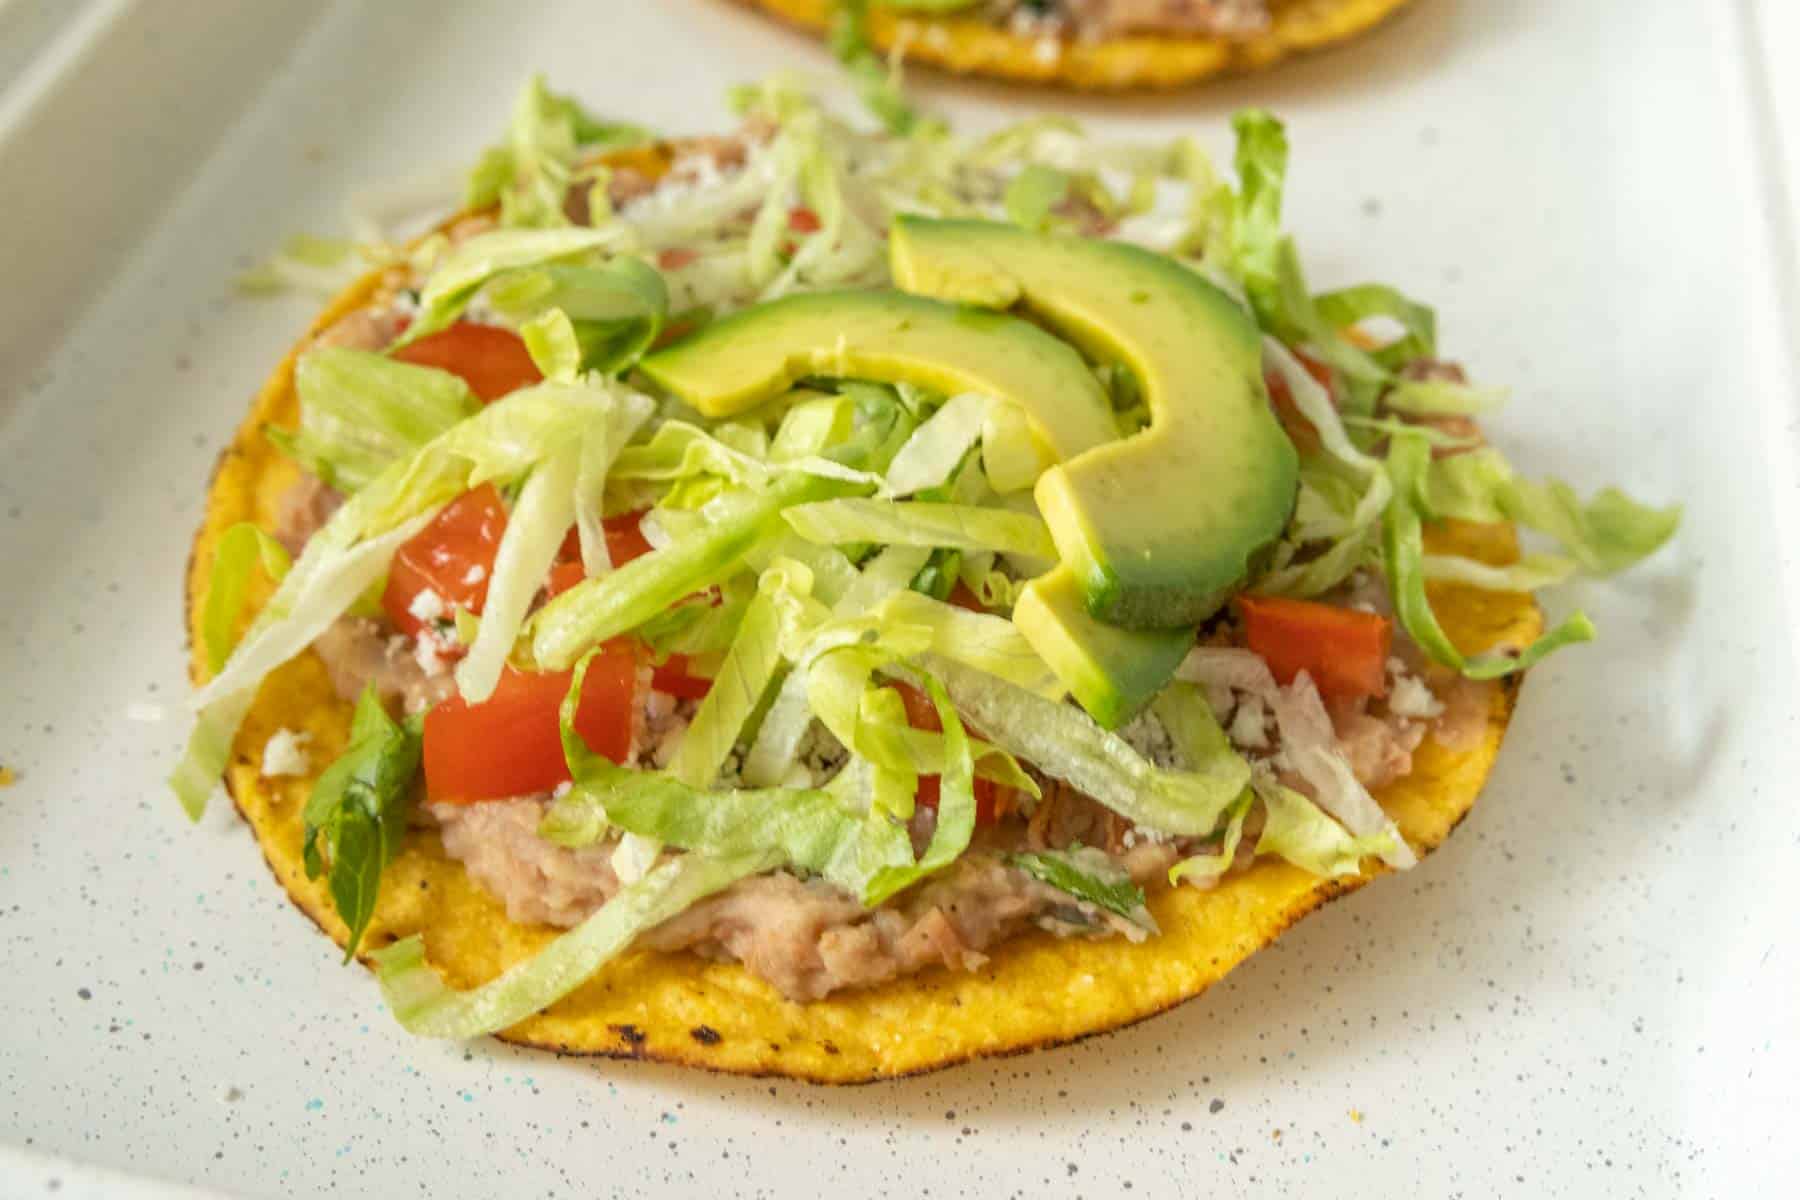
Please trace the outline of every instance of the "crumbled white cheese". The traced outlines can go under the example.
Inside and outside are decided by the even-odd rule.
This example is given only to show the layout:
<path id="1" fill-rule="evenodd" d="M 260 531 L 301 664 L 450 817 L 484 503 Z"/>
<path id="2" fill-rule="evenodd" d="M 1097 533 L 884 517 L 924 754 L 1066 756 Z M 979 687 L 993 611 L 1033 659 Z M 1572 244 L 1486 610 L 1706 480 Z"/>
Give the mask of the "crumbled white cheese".
<path id="1" fill-rule="evenodd" d="M 416 593 L 408 607 L 408 613 L 419 621 L 430 623 L 442 619 L 446 614 L 445 601 L 434 590 L 426 588 Z"/>
<path id="2" fill-rule="evenodd" d="M 413 655 L 421 670 L 428 676 L 435 676 L 442 673 L 448 665 L 442 656 L 442 648 L 436 638 L 427 632 L 417 637 L 413 650 Z"/>
<path id="3" fill-rule="evenodd" d="M 1420 720 L 1433 719 L 1442 714 L 1444 706 L 1421 679 L 1411 675 L 1401 675 L 1394 678 L 1388 697 L 1388 708 L 1396 715 Z"/>
<path id="4" fill-rule="evenodd" d="M 1062 48 L 1060 40 L 1051 36 L 1046 36 L 1038 39 L 1034 45 L 1033 50 L 1034 57 L 1040 64 L 1049 65 L 1056 63 L 1061 57 Z"/>
<path id="5" fill-rule="evenodd" d="M 571 781 L 566 780 L 556 785 L 551 794 L 552 799 L 558 800 L 565 796 L 573 789 L 573 785 Z"/>
<path id="6" fill-rule="evenodd" d="M 473 564 L 464 575 L 463 584 L 472 586 L 480 583 L 487 577 L 487 569 L 481 564 Z"/>
<path id="7" fill-rule="evenodd" d="M 264 747 L 261 770 L 263 776 L 271 778 L 287 776 L 304 776 L 310 772 L 310 760 L 305 748 L 311 742 L 311 733 L 282 728 L 269 737 Z"/>

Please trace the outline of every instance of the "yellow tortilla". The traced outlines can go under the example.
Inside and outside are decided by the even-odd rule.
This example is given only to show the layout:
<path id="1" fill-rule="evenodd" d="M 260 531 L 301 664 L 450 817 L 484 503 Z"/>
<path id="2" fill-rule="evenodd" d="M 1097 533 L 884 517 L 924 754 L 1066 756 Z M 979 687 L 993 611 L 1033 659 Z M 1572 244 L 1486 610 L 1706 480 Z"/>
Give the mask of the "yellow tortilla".
<path id="1" fill-rule="evenodd" d="M 792 1003 L 740 966 L 682 954 L 630 953 L 546 1012 L 506 1030 L 505 1040 L 564 1052 L 678 1062 L 723 1071 L 845 1084 L 923 1072 L 966 1060 L 1064 1043 L 1141 1020 L 1197 995 L 1310 911 L 1382 873 L 1378 866 L 1356 877 L 1322 881 L 1280 861 L 1264 860 L 1208 892 L 1184 887 L 1154 895 L 1149 904 L 1164 933 L 1141 944 L 1026 935 L 997 947 L 985 968 L 973 973 L 936 969 L 871 990 L 849 991 L 806 1005 Z M 312 779 L 265 779 L 258 770 L 267 738 L 283 728 L 309 732 L 315 773 L 342 751 L 351 707 L 336 697 L 320 660 L 310 650 L 268 678 L 238 737 L 225 782 L 281 884 L 298 906 L 341 946 L 347 935 L 321 880 L 307 880 L 303 869 L 301 813 Z M 415 830 L 383 879 L 381 900 L 363 945 L 374 949 L 415 932 L 423 935 L 430 963 L 458 988 L 477 986 L 543 947 L 557 931 L 517 925 L 443 850 L 435 833 Z M 278 500 L 298 473 L 261 432 L 269 424 L 292 428 L 299 418 L 293 367 L 310 334 L 268 381 L 217 467 L 188 568 L 187 617 L 193 679 L 208 678 L 198 623 L 212 561 L 224 531 L 244 520 L 272 529 Z M 1455 754 L 1428 740 L 1416 754 L 1414 772 L 1377 797 L 1422 855 L 1437 846 L 1469 811 L 1496 756 L 1516 693 L 1517 679 L 1495 691 L 1486 734 L 1476 747 Z M 1541 616 L 1529 596 L 1434 588 L 1439 615 L 1458 647 L 1471 652 L 1503 642 L 1523 646 L 1542 629 Z M 1504 563 L 1518 554 L 1508 526 L 1460 526 L 1430 531 L 1434 548 Z M 382 282 L 374 274 L 340 296 L 314 324 L 313 335 L 378 295 Z"/>
<path id="2" fill-rule="evenodd" d="M 871 42 L 885 54 L 898 48 L 905 59 L 961 73 L 1092 90 L 1118 90 L 1179 87 L 1223 74 L 1262 70 L 1288 57 L 1342 42 L 1373 28 L 1403 6 L 1409 0 L 1271 0 L 1271 28 L 1247 38 L 1137 34 L 1092 41 L 1021 36 L 979 17 L 903 14 L 873 6 L 868 25 Z M 800 27 L 823 33 L 829 26 L 835 0 L 739 0 Z"/>

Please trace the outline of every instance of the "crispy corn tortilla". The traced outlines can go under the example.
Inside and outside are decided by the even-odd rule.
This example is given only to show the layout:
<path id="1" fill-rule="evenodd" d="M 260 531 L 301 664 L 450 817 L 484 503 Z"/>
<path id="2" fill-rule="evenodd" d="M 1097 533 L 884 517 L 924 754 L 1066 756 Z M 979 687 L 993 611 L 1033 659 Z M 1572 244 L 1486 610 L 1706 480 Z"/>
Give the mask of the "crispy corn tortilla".
<path id="1" fill-rule="evenodd" d="M 898 13 L 873 7 L 869 20 L 870 39 L 885 54 L 898 47 L 906 60 L 961 73 L 1100 91 L 1178 87 L 1220 75 L 1261 70 L 1293 55 L 1326 47 L 1366 32 L 1400 9 L 1409 0 L 1271 0 L 1271 28 L 1252 37 L 1232 39 L 1210 36 L 1133 35 L 1092 41 L 1021 36 L 980 18 Z M 805 29 L 822 32 L 828 28 L 835 0 L 738 0 Z"/>
<path id="2" fill-rule="evenodd" d="M 731 1072 L 847 1084 L 928 1071 L 966 1060 L 1061 1044 L 1133 1023 L 1194 997 L 1306 914 L 1382 873 L 1378 865 L 1358 876 L 1322 881 L 1280 861 L 1262 860 L 1208 892 L 1186 887 L 1155 893 L 1149 903 L 1163 934 L 1140 944 L 1029 934 L 997 946 L 984 969 L 971 973 L 942 969 L 801 1006 L 739 966 L 686 954 L 630 953 L 550 1009 L 505 1031 L 503 1039 L 562 1052 L 660 1060 Z M 310 733 L 314 775 L 344 748 L 352 706 L 336 697 L 321 661 L 309 650 L 267 679 L 234 745 L 225 783 L 292 901 L 341 946 L 347 933 L 321 880 L 307 880 L 302 863 L 302 810 L 313 779 L 261 777 L 265 741 L 282 728 Z M 519 925 L 443 851 L 435 832 L 415 830 L 383 878 L 381 900 L 363 944 L 373 950 L 414 932 L 423 935 L 429 960 L 456 988 L 477 986 L 543 947 L 558 931 Z M 197 684 L 208 677 L 198 621 L 218 541 L 238 521 L 273 527 L 278 500 L 299 474 L 262 431 L 298 423 L 294 363 L 314 335 L 378 295 L 382 281 L 373 274 L 338 297 L 266 384 L 216 469 L 188 569 L 187 616 L 192 675 Z M 1416 754 L 1414 772 L 1377 797 L 1421 855 L 1436 847 L 1468 813 L 1495 758 L 1516 696 L 1517 678 L 1495 691 L 1485 736 L 1475 748 L 1453 754 L 1429 739 Z M 1434 586 L 1437 611 L 1454 641 L 1465 651 L 1529 643 L 1543 626 L 1530 597 Z M 1517 557 L 1510 527 L 1464 525 L 1430 530 L 1433 548 L 1504 563 Z"/>

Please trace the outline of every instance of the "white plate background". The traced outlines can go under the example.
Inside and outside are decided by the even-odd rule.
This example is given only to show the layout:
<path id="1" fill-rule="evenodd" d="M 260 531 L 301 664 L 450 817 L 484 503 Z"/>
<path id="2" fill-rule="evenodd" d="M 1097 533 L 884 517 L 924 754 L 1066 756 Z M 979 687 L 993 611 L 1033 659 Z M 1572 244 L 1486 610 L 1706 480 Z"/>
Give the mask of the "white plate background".
<path id="1" fill-rule="evenodd" d="M 247 1195 L 716 1194 L 1063 1195 L 1791 1195 L 1800 1094 L 1800 817 L 1796 817 L 1797 430 L 1792 187 L 1776 117 L 1797 115 L 1787 76 L 1800 27 L 1783 1 L 1427 0 L 1373 39 L 1269 76 L 1166 99 L 1085 101 L 919 77 L 919 95 L 974 127 L 1060 104 L 1110 135 L 1198 131 L 1223 152 L 1230 109 L 1262 102 L 1291 121 L 1291 216 L 1317 286 L 1380 277 L 1437 303 L 1447 349 L 1515 395 L 1492 432 L 1525 468 L 1688 505 L 1680 539 L 1644 570 L 1558 599 L 1588 607 L 1604 639 L 1534 673 L 1488 793 L 1455 839 L 1420 869 L 1333 905 L 1178 1013 L 1081 1046 L 889 1085 L 841 1091 L 409 1039 L 280 892 L 227 805 L 191 829 L 160 785 L 184 733 L 180 582 L 206 476 L 250 396 L 310 316 L 307 300 L 238 300 L 230 279 L 293 229 L 332 229 L 342 196 L 359 185 L 466 161 L 499 131 L 514 89 L 533 68 L 600 108 L 684 132 L 723 126 L 722 87 L 790 65 L 826 70 L 815 46 L 711 0 L 578 0 L 553 4 L 86 4 L 10 0 L 0 23 L 0 758 L 20 774 L 0 810 L 0 1193 L 117 1194 L 124 1174 Z"/>

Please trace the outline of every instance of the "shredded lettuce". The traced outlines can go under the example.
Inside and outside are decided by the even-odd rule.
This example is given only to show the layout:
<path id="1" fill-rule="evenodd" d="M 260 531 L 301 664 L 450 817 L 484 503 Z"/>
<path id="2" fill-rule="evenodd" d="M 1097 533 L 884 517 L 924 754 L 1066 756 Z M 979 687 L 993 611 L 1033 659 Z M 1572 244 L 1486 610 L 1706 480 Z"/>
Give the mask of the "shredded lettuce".
<path id="1" fill-rule="evenodd" d="M 688 786 L 704 790 L 713 786 L 731 750 L 772 681 L 780 664 L 780 614 L 766 590 L 750 601 L 733 642 L 667 768 L 670 775 Z M 780 587 L 779 575 L 768 586 Z"/>
<path id="2" fill-rule="evenodd" d="M 516 964 L 490 982 L 463 992 L 448 987 L 426 960 L 423 940 L 415 934 L 373 954 L 383 996 L 398 1022 L 411 1033 L 436 1038 L 467 1039 L 497 1032 L 545 1009 L 595 975 L 638 936 L 742 878 L 768 870 L 776 861 L 775 855 L 761 853 L 718 859 L 692 854 L 671 859 L 625 887 L 577 927 L 561 935 L 534 956 Z"/>
<path id="3" fill-rule="evenodd" d="M 563 745 L 575 786 L 558 804 L 559 808 L 597 807 L 607 822 L 628 832 L 711 857 L 762 855 L 765 862 L 822 876 L 848 889 L 870 908 L 955 860 L 966 849 L 975 822 L 971 744 L 942 687 L 929 677 L 923 681 L 942 721 L 945 746 L 937 824 L 926 850 L 915 860 L 904 820 L 876 801 L 876 780 L 885 769 L 857 759 L 826 788 L 704 791 L 665 773 L 632 771 L 591 752 L 572 725 L 588 658 L 576 668 L 561 716 Z M 575 817 L 561 819 L 566 826 L 582 823 Z M 907 780 L 904 791 L 909 798 L 914 780 Z"/>
<path id="4" fill-rule="evenodd" d="M 411 454 L 480 408 L 478 401 L 462 378 L 443 370 L 396 361 L 380 354 L 343 347 L 323 347 L 305 353 L 296 365 L 295 384 L 301 411 L 301 428 L 291 433 L 270 427 L 266 432 L 282 450 L 325 483 L 347 493 L 358 491 L 393 463 Z"/>
<path id="5" fill-rule="evenodd" d="M 895 456 L 887 472 L 888 485 L 896 496 L 904 496 L 942 486 L 953 476 L 968 454 L 980 440 L 988 421 L 988 410 L 993 402 L 979 395 L 966 393 L 951 398 L 919 426 Z"/>
<path id="6" fill-rule="evenodd" d="M 901 90 L 897 69 L 888 69 L 869 42 L 866 28 L 868 0 L 841 0 L 834 10 L 829 38 L 832 51 L 844 68 L 866 107 L 892 134 L 905 135 L 914 129 L 918 118 Z"/>
<path id="7" fill-rule="evenodd" d="M 1425 479 L 1430 453 L 1424 439 L 1398 434 L 1390 440 L 1388 467 L 1396 495 L 1383 518 L 1383 557 L 1397 615 L 1409 635 L 1434 660 L 1457 669 L 1470 678 L 1490 679 L 1526 670 L 1557 649 L 1593 639 L 1597 632 L 1585 614 L 1579 611 L 1517 653 L 1493 652 L 1470 658 L 1464 655 L 1450 640 L 1437 619 L 1427 595 L 1424 562 L 1422 509 L 1425 502 Z"/>
<path id="8" fill-rule="evenodd" d="M 561 385 L 564 394 L 583 403 L 594 416 L 579 432 L 551 450 L 526 479 L 511 512 L 494 561 L 479 629 L 466 657 L 455 669 L 460 694 L 470 703 L 480 703 L 492 694 L 533 602 L 572 522 L 581 533 L 584 556 L 592 545 L 604 554 L 604 531 L 599 524 L 599 504 L 610 449 L 628 438 L 650 413 L 649 398 L 591 376 L 587 385 Z M 610 564 L 598 563 L 603 573 Z"/>
<path id="9" fill-rule="evenodd" d="M 495 555 L 478 632 L 465 658 L 456 666 L 455 677 L 461 697 L 471 705 L 487 701 L 497 685 L 522 623 L 553 563 L 574 517 L 575 484 L 580 455 L 580 442 L 557 449 L 528 476 L 513 507 Z"/>
<path id="10" fill-rule="evenodd" d="M 1236 194 L 1228 197 L 1224 260 L 1239 279 L 1261 327 L 1290 345 L 1302 345 L 1345 377 L 1350 409 L 1359 415 L 1370 415 L 1381 389 L 1394 378 L 1390 367 L 1346 337 L 1338 321 L 1380 314 L 1398 320 L 1409 331 L 1393 361 L 1408 356 L 1426 331 L 1435 339 L 1435 322 L 1426 323 L 1423 308 L 1383 285 L 1367 285 L 1318 299 L 1308 291 L 1296 245 L 1280 228 L 1289 146 L 1282 123 L 1263 109 L 1240 110 L 1232 119 L 1237 141 L 1234 163 L 1241 183 Z"/>
<path id="11" fill-rule="evenodd" d="M 210 673 L 220 672 L 236 642 L 237 625 L 253 570 L 259 566 L 272 583 L 279 584 L 291 566 L 290 556 L 283 546 L 253 524 L 244 522 L 229 527 L 218 541 L 207 587 L 201 622 L 203 643 Z"/>
<path id="12" fill-rule="evenodd" d="M 200 709 L 183 754 L 167 781 L 189 820 L 199 821 L 213 793 L 217 790 L 230 758 L 237 732 L 257 694 L 256 687 L 243 687 L 219 697 Z"/>
<path id="13" fill-rule="evenodd" d="M 1233 865 L 1242 837 L 1244 823 L 1255 798 L 1254 790 L 1246 790 L 1228 810 L 1224 829 L 1217 852 L 1210 854 L 1196 854 L 1181 860 L 1171 867 L 1168 874 L 1169 883 L 1173 886 L 1184 882 L 1202 888 L 1213 886 Z"/>
<path id="14" fill-rule="evenodd" d="M 783 518 L 800 536 L 821 544 L 878 543 L 1000 552 L 1053 561 L 1057 555 L 1046 524 L 1037 516 L 976 506 L 918 501 L 890 501 L 848 498 L 797 505 L 783 512 Z"/>
<path id="15" fill-rule="evenodd" d="M 464 193 L 465 208 L 480 209 L 499 204 L 501 224 L 511 227 L 554 227 L 569 224 L 563 204 L 576 173 L 578 153 L 584 149 L 591 152 L 650 141 L 651 135 L 640 127 L 596 118 L 571 97 L 550 91 L 540 74 L 531 77 L 515 102 L 505 144 L 486 151 L 468 176 Z"/>
<path id="16" fill-rule="evenodd" d="M 568 335 L 576 346 L 577 369 L 615 375 L 631 366 L 655 343 L 669 317 L 669 291 L 661 273 L 638 259 L 625 257 L 594 266 L 554 263 L 508 272 L 493 279 L 486 296 L 497 311 L 518 322 L 533 322 L 559 310 L 568 323 Z"/>
<path id="17" fill-rule="evenodd" d="M 787 506 L 855 490 L 855 485 L 811 475 L 797 474 L 783 476 L 763 491 L 688 536 L 630 562 L 601 577 L 588 579 L 553 599 L 533 620 L 532 653 L 537 662 L 550 669 L 566 669 L 590 646 L 633 629 L 668 609 L 678 600 L 736 572 L 742 560 Z"/>
<path id="18" fill-rule="evenodd" d="M 303 865 L 309 880 L 326 873 L 333 904 L 348 929 L 344 961 L 351 961 L 375 910 L 382 872 L 398 853 L 406 830 L 412 787 L 421 757 L 422 720 L 416 717 L 399 724 L 388 716 L 372 683 L 365 688 L 355 708 L 347 749 L 318 776 L 303 812 Z"/>
<path id="19" fill-rule="evenodd" d="M 1541 554 L 1527 555 L 1518 562 L 1504 566 L 1495 566 L 1464 557 L 1426 554 L 1422 563 L 1423 576 L 1429 581 L 1451 582 L 1484 590 L 1527 593 L 1562 583 L 1574 575 L 1580 567 L 1576 560 L 1564 556 Z"/>
<path id="20" fill-rule="evenodd" d="M 1388 410 L 1407 414 L 1429 416 L 1471 416 L 1495 410 L 1504 405 L 1507 395 L 1505 389 L 1476 387 L 1444 380 L 1420 380 L 1400 379 L 1382 395 L 1382 404 Z"/>
<path id="21" fill-rule="evenodd" d="M 582 351 L 573 323 L 563 309 L 551 308 L 526 321 L 520 328 L 520 335 L 535 366 L 544 378 L 557 382 L 572 382 L 581 367 Z"/>
<path id="22" fill-rule="evenodd" d="M 1076 707 L 1051 701 L 937 654 L 927 654 L 920 659 L 922 667 L 941 680 L 957 708 L 994 744 L 1044 772 L 1061 779 L 1147 830 L 1178 836 L 1203 836 L 1215 829 L 1222 814 L 1249 783 L 1249 768 L 1241 759 L 1216 760 L 1182 771 L 1158 769 L 1118 736 L 1102 729 Z"/>
<path id="23" fill-rule="evenodd" d="M 849 397 L 835 393 L 811 393 L 796 391 L 769 446 L 768 458 L 774 463 L 789 463 L 812 458 L 848 438 L 854 427 L 855 404 Z"/>
<path id="24" fill-rule="evenodd" d="M 1640 504 L 1613 487 L 1604 489 L 1585 505 L 1569 485 L 1559 481 L 1535 482 L 1514 478 L 1497 497 L 1502 511 L 1520 525 L 1553 538 L 1590 573 L 1603 576 L 1617 573 L 1655 552 L 1673 536 L 1682 515 L 1679 505 L 1659 510 Z"/>
<path id="25" fill-rule="evenodd" d="M 395 551 L 428 523 L 445 503 L 482 482 L 515 478 L 544 458 L 552 447 L 579 440 L 585 428 L 610 419 L 612 405 L 579 389 L 548 383 L 512 393 L 462 421 L 391 466 L 349 499 L 313 537 L 217 674 L 190 701 L 200 714 L 189 745 L 170 782 L 191 817 L 200 815 L 227 761 L 232 739 L 263 677 L 306 647 L 384 575 Z"/>
<path id="26" fill-rule="evenodd" d="M 1363 858 L 1380 856 L 1391 860 L 1404 845 L 1396 830 L 1361 836 L 1352 836 L 1303 795 L 1270 779 L 1257 782 L 1256 793 L 1265 807 L 1265 823 L 1257 843 L 1257 854 L 1274 854 L 1317 876 L 1332 877 L 1358 873 Z"/>
<path id="27" fill-rule="evenodd" d="M 1007 216 L 1012 223 L 1032 231 L 1042 231 L 1048 227 L 1052 212 L 1069 196 L 1072 180 L 1067 172 L 1039 163 L 1029 163 L 1008 183 L 1002 203 Z"/>
<path id="28" fill-rule="evenodd" d="M 1408 869 L 1418 861 L 1389 816 L 1358 779 L 1339 747 L 1334 726 L 1313 681 L 1304 671 L 1290 684 L 1266 694 L 1282 736 L 1282 752 L 1290 768 L 1310 785 L 1319 806 L 1357 836 L 1389 838 L 1383 860 L 1397 869 Z"/>
<path id="29" fill-rule="evenodd" d="M 1352 442 L 1327 392 L 1279 340 L 1264 337 L 1265 365 L 1282 379 L 1297 410 L 1315 428 L 1325 453 L 1338 466 L 1326 469 L 1313 462 L 1303 464 L 1301 510 L 1277 554 L 1277 566 L 1255 583 L 1258 591 L 1308 597 L 1331 590 L 1374 556 L 1382 517 L 1393 496 L 1392 482 L 1381 462 L 1365 454 Z M 1354 497 L 1347 510 L 1330 503 L 1321 489 L 1334 483 L 1333 471 L 1345 478 L 1344 499 Z M 1305 542 L 1327 541 L 1322 551 L 1304 562 L 1286 564 Z M 1320 512 L 1329 514 L 1330 520 L 1319 520 Z"/>
<path id="30" fill-rule="evenodd" d="M 1372 318 L 1386 319 L 1399 326 L 1402 335 L 1372 352 L 1372 357 L 1385 368 L 1395 371 L 1418 359 L 1435 358 L 1437 353 L 1436 315 L 1431 307 L 1414 301 L 1391 286 L 1380 284 L 1363 284 L 1317 295 L 1315 301 L 1320 318 L 1331 328 L 1342 330 Z"/>
<path id="31" fill-rule="evenodd" d="M 420 313 L 396 344 L 403 345 L 449 326 L 486 283 L 505 272 L 546 265 L 601 251 L 619 250 L 625 246 L 627 231 L 613 226 L 594 228 L 510 229 L 476 235 L 450 249 L 432 272 L 420 295 Z"/>

